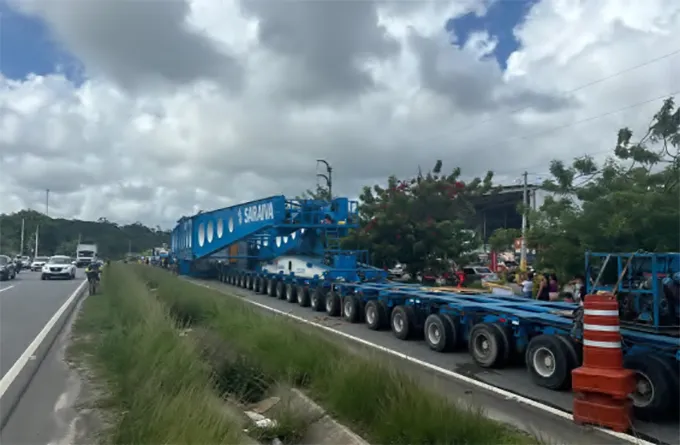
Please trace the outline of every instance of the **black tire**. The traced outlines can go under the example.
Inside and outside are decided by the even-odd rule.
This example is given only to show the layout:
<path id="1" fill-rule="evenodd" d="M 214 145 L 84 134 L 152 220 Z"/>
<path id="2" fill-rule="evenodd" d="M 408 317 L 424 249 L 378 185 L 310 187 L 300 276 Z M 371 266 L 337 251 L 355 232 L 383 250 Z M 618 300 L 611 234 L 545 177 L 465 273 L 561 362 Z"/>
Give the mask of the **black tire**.
<path id="1" fill-rule="evenodd" d="M 561 339 L 554 335 L 539 335 L 531 339 L 526 350 L 525 360 L 527 368 L 532 380 L 536 385 L 553 390 L 563 390 L 569 388 L 571 384 L 571 372 L 574 368 L 574 358 L 566 343 Z"/>
<path id="2" fill-rule="evenodd" d="M 658 421 L 672 418 L 676 418 L 676 414 L 678 394 L 678 374 L 674 366 L 667 360 L 655 354 L 646 353 L 624 356 L 624 367 L 636 372 L 637 385 L 636 392 L 633 396 L 634 410 L 635 416 L 641 420 Z M 649 390 L 651 395 L 640 394 L 640 390 L 646 386 Z"/>
<path id="3" fill-rule="evenodd" d="M 341 309 L 341 303 L 340 298 L 335 291 L 331 290 L 326 296 L 325 305 L 326 313 L 330 316 L 336 317 L 340 315 Z"/>
<path id="4" fill-rule="evenodd" d="M 501 323 L 492 323 L 493 326 L 499 333 L 503 343 L 503 354 L 501 360 L 497 363 L 496 367 L 501 367 L 506 365 L 512 361 L 514 349 L 513 333 L 511 329 L 507 326 Z"/>
<path id="5" fill-rule="evenodd" d="M 452 331 L 452 326 L 449 320 L 444 319 L 443 315 L 437 314 L 431 314 L 425 319 L 424 330 L 424 337 L 427 344 L 432 350 L 439 352 L 443 352 L 451 350 L 455 336 Z"/>
<path id="6" fill-rule="evenodd" d="M 277 299 L 283 300 L 286 299 L 286 284 L 281 280 L 279 280 L 276 284 L 276 295 Z"/>
<path id="7" fill-rule="evenodd" d="M 261 277 L 261 281 L 260 294 L 265 295 L 269 294 L 268 293 L 268 279 L 264 277 Z"/>
<path id="8" fill-rule="evenodd" d="M 317 287 L 311 292 L 310 303 L 313 310 L 321 312 L 325 310 L 325 292 L 322 287 Z"/>
<path id="9" fill-rule="evenodd" d="M 254 280 L 253 291 L 257 293 L 260 293 L 261 285 L 261 277 L 257 276 L 259 277 L 255 277 Z"/>
<path id="10" fill-rule="evenodd" d="M 254 289 L 255 279 L 252 275 L 249 275 L 247 278 L 247 288 L 248 290 L 252 290 Z"/>
<path id="11" fill-rule="evenodd" d="M 302 307 L 306 307 L 310 306 L 310 291 L 308 286 L 299 285 L 297 290 L 298 300 L 298 304 Z"/>
<path id="12" fill-rule="evenodd" d="M 297 301 L 297 286 L 293 284 L 287 284 L 286 287 L 286 300 L 290 303 L 296 303 Z"/>
<path id="13" fill-rule="evenodd" d="M 468 344 L 468 349 L 474 360 L 479 366 L 486 368 L 493 368 L 498 366 L 503 359 L 505 353 L 504 348 L 504 344 L 502 336 L 498 329 L 490 323 L 478 323 L 471 328 Z"/>
<path id="14" fill-rule="evenodd" d="M 462 339 L 461 332 L 462 334 L 461 324 L 459 320 L 456 316 L 449 314 L 444 313 L 440 314 L 444 321 L 450 323 L 451 327 L 452 338 L 451 343 L 451 351 L 455 351 L 461 348 Z"/>
<path id="15" fill-rule="evenodd" d="M 566 351 L 568 355 L 570 371 L 571 376 L 571 370 L 575 369 L 581 366 L 583 354 L 582 353 L 582 345 L 574 341 L 569 335 L 561 334 L 557 334 L 555 337 L 562 341 L 566 348 Z"/>
<path id="16" fill-rule="evenodd" d="M 271 297 L 276 297 L 277 281 L 278 280 L 272 279 L 268 279 L 267 284 L 267 294 Z"/>
<path id="17" fill-rule="evenodd" d="M 393 308 L 390 319 L 390 326 L 392 331 L 396 337 L 402 340 L 407 340 L 413 336 L 414 332 L 414 314 L 412 309 L 404 306 L 399 305 Z"/>
<path id="18" fill-rule="evenodd" d="M 356 323 L 360 321 L 361 310 L 360 309 L 360 303 L 358 298 L 352 295 L 348 295 L 343 298 L 342 304 L 342 315 L 345 320 L 351 323 Z"/>
<path id="19" fill-rule="evenodd" d="M 383 305 L 382 305 L 376 300 L 371 300 L 366 303 L 364 310 L 364 318 L 369 329 L 374 330 L 380 330 L 385 328 L 388 322 L 387 313 Z"/>

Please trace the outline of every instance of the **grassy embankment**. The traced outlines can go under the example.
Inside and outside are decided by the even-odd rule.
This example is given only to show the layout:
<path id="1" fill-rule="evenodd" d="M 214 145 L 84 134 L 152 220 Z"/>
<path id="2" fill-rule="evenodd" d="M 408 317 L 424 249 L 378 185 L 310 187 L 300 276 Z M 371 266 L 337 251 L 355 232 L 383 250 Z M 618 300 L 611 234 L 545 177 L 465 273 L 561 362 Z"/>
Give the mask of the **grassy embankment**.
<path id="1" fill-rule="evenodd" d="M 105 430 L 101 432 L 103 443 L 128 444 L 199 444 L 242 443 L 240 430 L 220 407 L 219 400 L 214 394 L 210 380 L 212 371 L 197 359 L 198 352 L 191 342 L 183 341 L 179 336 L 171 319 L 160 303 L 149 297 L 148 291 L 144 284 L 121 266 L 114 265 L 104 273 L 101 293 L 86 299 L 73 327 L 73 341 L 69 349 L 69 355 L 80 367 L 85 365 L 105 400 L 97 400 L 97 406 L 107 414 Z"/>
<path id="2" fill-rule="evenodd" d="M 148 287 L 156 289 L 155 294 L 169 309 L 173 317 L 183 323 L 210 331 L 247 361 L 268 379 L 288 382 L 304 391 L 338 418 L 372 443 L 395 444 L 518 444 L 537 443 L 537 439 L 526 436 L 487 418 L 480 411 L 461 409 L 453 406 L 442 397 L 424 390 L 412 379 L 381 364 L 352 354 L 314 330 L 284 318 L 265 315 L 236 298 L 229 298 L 220 292 L 200 287 L 177 278 L 159 269 L 142 266 L 120 267 L 119 272 L 121 281 L 130 282 L 133 271 L 147 282 Z"/>
<path id="3" fill-rule="evenodd" d="M 302 389 L 339 419 L 373 443 L 398 444 L 524 444 L 537 442 L 484 417 L 481 413 L 455 408 L 442 398 L 419 388 L 416 382 L 377 363 L 352 355 L 312 330 L 281 318 L 263 315 L 241 301 L 181 280 L 155 268 L 114 264 L 104 275 L 101 294 L 87 299 L 74 327 L 74 341 L 70 351 L 72 357 L 87 365 L 96 382 L 103 384 L 106 400 L 98 401 L 111 415 L 103 440 L 108 443 L 146 444 L 151 443 L 246 443 L 241 427 L 227 411 L 218 396 L 225 393 L 266 392 L 264 387 L 287 382 Z M 220 345 L 228 345 L 233 366 L 206 358 L 199 336 L 179 336 L 178 324 L 193 325 L 194 332 L 204 332 Z M 286 436 L 284 443 L 294 443 L 302 434 L 300 420 L 284 415 L 277 430 L 261 431 L 260 439 Z"/>

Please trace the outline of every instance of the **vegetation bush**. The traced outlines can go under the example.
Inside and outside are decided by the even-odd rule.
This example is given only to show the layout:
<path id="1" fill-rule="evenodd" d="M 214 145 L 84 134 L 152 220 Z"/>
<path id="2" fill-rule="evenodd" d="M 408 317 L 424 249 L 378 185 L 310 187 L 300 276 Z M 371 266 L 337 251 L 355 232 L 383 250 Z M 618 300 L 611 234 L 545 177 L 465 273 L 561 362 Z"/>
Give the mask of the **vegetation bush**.
<path id="1" fill-rule="evenodd" d="M 108 443 L 131 444 L 200 444 L 239 443 L 240 431 L 223 412 L 217 398 L 212 392 L 209 367 L 203 364 L 191 342 L 181 340 L 171 319 L 158 301 L 148 297 L 148 291 L 143 282 L 122 265 L 113 264 L 104 272 L 100 294 L 87 298 L 74 326 L 72 345 L 68 353 L 81 365 L 85 365 L 106 390 L 107 406 L 113 407 L 112 422 L 104 433 Z"/>
<path id="2" fill-rule="evenodd" d="M 208 288 L 203 288 L 156 268 L 134 265 L 137 274 L 158 285 L 156 292 L 159 299 L 177 311 L 205 311 L 200 323 L 216 332 L 233 348 L 245 355 L 267 375 L 278 380 L 287 379 L 305 390 L 318 402 L 373 443 L 406 444 L 499 444 L 532 443 L 533 439 L 487 418 L 479 411 L 464 409 L 452 405 L 440 396 L 424 390 L 411 378 L 385 366 L 354 355 L 324 337 L 314 330 L 287 319 L 259 312 L 240 300 Z"/>

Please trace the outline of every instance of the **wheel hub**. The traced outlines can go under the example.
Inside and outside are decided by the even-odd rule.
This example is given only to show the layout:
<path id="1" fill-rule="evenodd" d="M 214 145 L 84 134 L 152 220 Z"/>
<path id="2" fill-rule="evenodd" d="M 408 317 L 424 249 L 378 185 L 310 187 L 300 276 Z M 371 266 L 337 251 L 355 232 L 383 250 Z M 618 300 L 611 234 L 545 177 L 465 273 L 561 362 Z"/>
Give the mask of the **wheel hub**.
<path id="1" fill-rule="evenodd" d="M 430 324 L 428 328 L 428 337 L 429 341 L 433 344 L 438 344 L 441 340 L 441 332 L 439 328 L 439 327 L 434 324 Z"/>
<path id="2" fill-rule="evenodd" d="M 649 377 L 645 374 L 639 371 L 636 371 L 636 387 L 634 392 L 631 396 L 634 402 L 635 406 L 644 407 L 650 404 L 655 397 L 655 389 Z"/>
<path id="3" fill-rule="evenodd" d="M 374 310 L 373 308 L 369 308 L 366 312 L 366 319 L 369 324 L 370 324 L 374 323 L 375 319 L 375 315 Z"/>
<path id="4" fill-rule="evenodd" d="M 396 331 L 401 332 L 403 329 L 403 321 L 401 315 L 396 315 L 394 318 L 394 326 Z"/>
<path id="5" fill-rule="evenodd" d="M 552 351 L 544 347 L 542 347 L 537 349 L 534 353 L 533 358 L 533 367 L 536 372 L 542 377 L 546 378 L 550 377 L 554 374 L 556 367 L 556 360 L 554 355 Z"/>

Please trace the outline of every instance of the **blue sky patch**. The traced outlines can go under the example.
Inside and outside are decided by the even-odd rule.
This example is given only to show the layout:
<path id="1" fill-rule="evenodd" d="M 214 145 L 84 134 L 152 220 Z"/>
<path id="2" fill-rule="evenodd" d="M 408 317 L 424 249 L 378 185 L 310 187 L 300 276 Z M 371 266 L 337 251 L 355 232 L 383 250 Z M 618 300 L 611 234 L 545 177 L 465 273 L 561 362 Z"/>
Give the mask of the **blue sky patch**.
<path id="1" fill-rule="evenodd" d="M 537 4 L 541 0 L 496 0 L 489 8 L 486 15 L 477 17 L 473 12 L 454 19 L 447 20 L 445 28 L 456 37 L 456 45 L 460 47 L 465 45 L 472 32 L 487 31 L 491 37 L 497 38 L 498 42 L 493 54 L 503 70 L 507 68 L 507 60 L 512 53 L 519 48 L 519 43 L 513 34 L 513 29 L 524 21 L 527 14 L 533 5 Z"/>
<path id="2" fill-rule="evenodd" d="M 13 79 L 24 79 L 30 74 L 45 75 L 60 72 L 73 82 L 78 84 L 82 82 L 82 66 L 80 62 L 63 49 L 52 37 L 45 23 L 35 18 L 21 14 L 10 7 L 5 0 L 0 0 L 0 71 L 6 77 Z"/>

